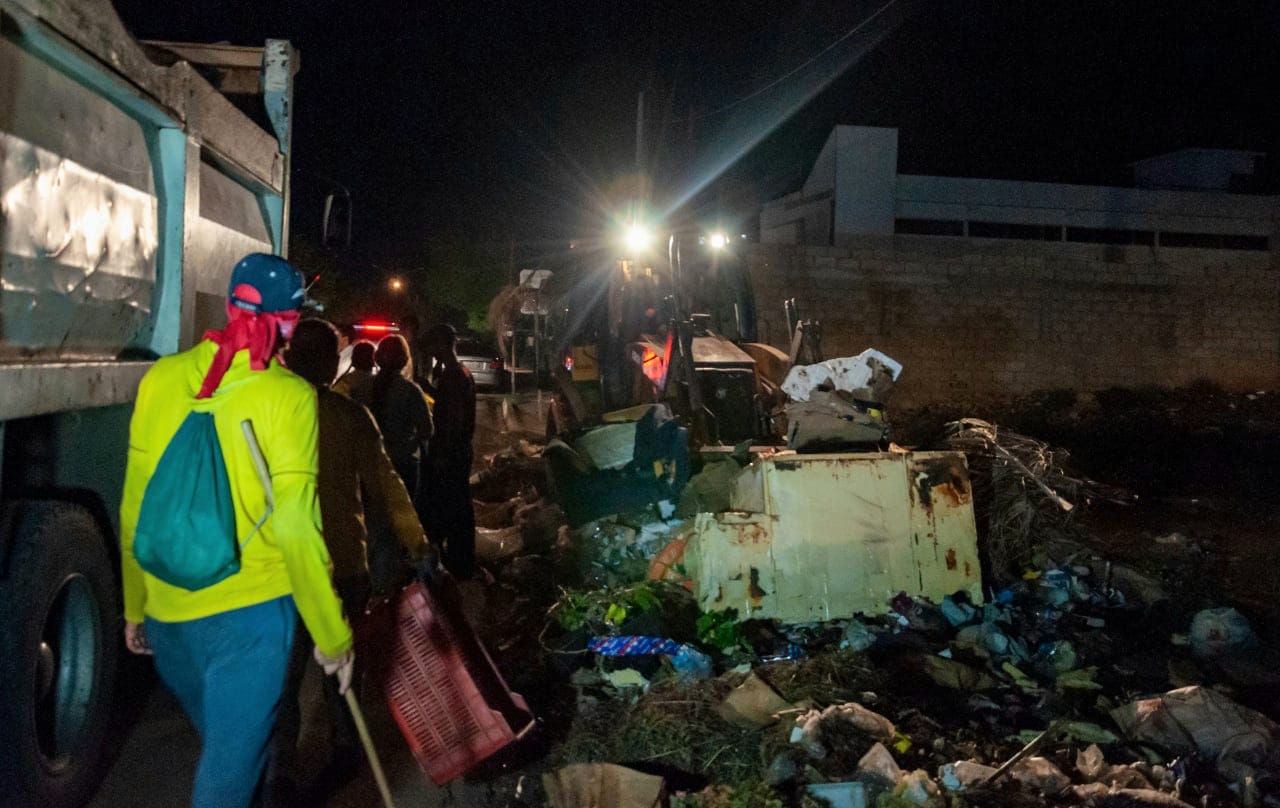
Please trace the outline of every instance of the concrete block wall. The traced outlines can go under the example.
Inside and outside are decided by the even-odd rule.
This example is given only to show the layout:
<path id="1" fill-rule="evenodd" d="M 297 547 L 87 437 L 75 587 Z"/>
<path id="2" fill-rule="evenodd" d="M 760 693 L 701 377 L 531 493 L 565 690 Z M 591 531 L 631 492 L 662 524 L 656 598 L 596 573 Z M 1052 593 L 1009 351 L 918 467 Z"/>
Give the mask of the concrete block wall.
<path id="1" fill-rule="evenodd" d="M 1089 391 L 1114 386 L 1180 386 L 1206 378 L 1234 391 L 1280 387 L 1280 260 L 1275 252 L 1185 249 L 910 236 L 865 236 L 844 246 L 754 245 L 746 257 L 760 320 L 760 339 L 785 349 L 788 339 L 782 300 L 795 296 L 804 317 L 821 321 L 827 357 L 853 354 L 874 346 L 905 364 L 894 397 L 895 404 L 914 406 L 942 401 L 964 403 L 1061 388 Z"/>

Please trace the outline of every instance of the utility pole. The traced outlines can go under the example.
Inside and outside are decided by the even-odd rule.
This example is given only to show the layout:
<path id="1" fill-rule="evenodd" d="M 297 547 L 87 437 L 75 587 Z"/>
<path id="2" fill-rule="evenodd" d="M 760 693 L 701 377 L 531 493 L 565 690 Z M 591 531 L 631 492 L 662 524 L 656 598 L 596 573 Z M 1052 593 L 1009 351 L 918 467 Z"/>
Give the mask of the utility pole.
<path id="1" fill-rule="evenodd" d="M 508 257 L 510 278 L 513 285 L 518 285 L 519 281 L 517 273 L 515 257 L 515 242 L 514 233 L 509 233 L 509 253 Z"/>
<path id="2" fill-rule="evenodd" d="M 638 177 L 644 173 L 644 144 L 643 139 L 644 117 L 644 91 L 638 92 L 636 123 L 636 172 Z M 639 195 L 639 189 L 637 189 L 637 198 Z"/>

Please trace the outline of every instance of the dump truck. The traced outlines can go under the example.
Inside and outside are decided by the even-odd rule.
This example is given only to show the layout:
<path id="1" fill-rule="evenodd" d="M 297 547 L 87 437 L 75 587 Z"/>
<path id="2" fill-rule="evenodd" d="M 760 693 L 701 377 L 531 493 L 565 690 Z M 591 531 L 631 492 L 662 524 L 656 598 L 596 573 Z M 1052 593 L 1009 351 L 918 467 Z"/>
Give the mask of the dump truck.
<path id="1" fill-rule="evenodd" d="M 286 40 L 268 40 L 261 48 L 136 41 L 128 34 L 108 0 L 0 0 L 0 447 L 0 805 L 74 806 L 86 802 L 98 784 L 121 645 L 117 513 L 125 469 L 131 401 L 151 359 L 191 346 L 206 329 L 223 325 L 226 283 L 235 260 L 250 252 L 287 252 L 292 94 L 298 56 Z"/>

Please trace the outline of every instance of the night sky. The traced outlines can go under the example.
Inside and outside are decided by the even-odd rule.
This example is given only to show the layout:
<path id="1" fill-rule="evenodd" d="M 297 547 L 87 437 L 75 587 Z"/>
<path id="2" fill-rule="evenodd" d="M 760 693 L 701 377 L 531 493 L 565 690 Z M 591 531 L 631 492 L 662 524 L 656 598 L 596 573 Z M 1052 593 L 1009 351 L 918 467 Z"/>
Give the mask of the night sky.
<path id="1" fill-rule="evenodd" d="M 413 261 L 431 244 L 460 240 L 547 246 L 600 229 L 625 197 L 635 165 L 636 94 L 646 92 L 646 172 L 653 178 L 653 207 L 674 220 L 748 222 L 762 200 L 796 189 L 834 123 L 900 126 L 900 167 L 903 172 L 1089 182 L 1124 182 L 1126 161 L 1186 146 L 1224 146 L 1278 152 L 1280 2 L 1020 2 L 1016 0 L 832 2 L 756 0 L 623 4 L 597 0 L 529 3 L 353 3 L 330 0 L 197 0 L 159 5 L 152 0 L 115 0 L 122 17 L 137 37 L 256 44 L 269 36 L 290 38 L 302 51 L 295 135 L 295 239 L 315 239 L 325 175 L 348 185 L 355 199 L 357 250 L 373 259 Z M 856 34 L 824 51 L 879 9 L 881 14 Z"/>

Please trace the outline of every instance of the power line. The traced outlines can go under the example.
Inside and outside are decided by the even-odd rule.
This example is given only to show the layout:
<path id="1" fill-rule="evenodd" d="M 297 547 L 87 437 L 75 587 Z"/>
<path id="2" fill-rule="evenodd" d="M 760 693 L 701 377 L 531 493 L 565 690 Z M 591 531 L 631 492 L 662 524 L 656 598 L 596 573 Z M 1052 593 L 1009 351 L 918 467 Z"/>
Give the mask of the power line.
<path id="1" fill-rule="evenodd" d="M 773 81 L 742 98 L 710 111 L 669 121 L 673 124 L 699 120 L 717 115 L 735 108 L 771 90 L 806 68 L 851 37 L 899 1 L 890 0 L 886 4 L 825 48 L 803 63 Z"/>

